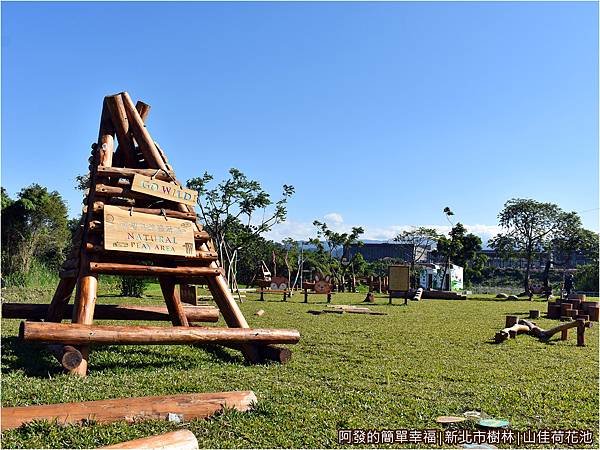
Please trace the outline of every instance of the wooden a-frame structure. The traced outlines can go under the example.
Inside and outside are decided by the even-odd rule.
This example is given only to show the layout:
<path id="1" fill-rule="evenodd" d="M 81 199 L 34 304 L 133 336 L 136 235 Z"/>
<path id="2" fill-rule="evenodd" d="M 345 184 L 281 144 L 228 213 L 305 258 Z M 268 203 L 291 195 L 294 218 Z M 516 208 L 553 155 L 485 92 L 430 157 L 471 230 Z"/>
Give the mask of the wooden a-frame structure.
<path id="1" fill-rule="evenodd" d="M 132 184 L 135 175 L 172 184 L 176 188 L 182 189 L 164 153 L 150 135 L 145 125 L 150 106 L 140 101 L 135 106 L 127 92 L 104 97 L 98 140 L 92 147 L 89 170 L 90 187 L 87 192 L 79 228 L 73 240 L 71 253 L 60 271 L 60 280 L 42 323 L 22 322 L 20 336 L 25 340 L 51 343 L 53 353 L 64 356 L 71 352 L 79 357 L 72 366 L 62 364 L 74 374 L 86 376 L 90 343 L 137 343 L 141 344 L 180 343 L 216 343 L 241 350 L 247 362 L 258 363 L 268 360 L 287 362 L 292 352 L 273 343 L 296 343 L 300 337 L 296 330 L 250 330 L 248 324 L 231 293 L 208 234 L 198 221 L 192 205 L 133 191 Z M 129 326 L 117 327 L 93 325 L 98 282 L 100 273 L 138 276 L 157 276 L 173 327 L 153 327 Z M 163 217 L 167 224 L 170 219 L 189 221 L 193 228 L 194 247 L 192 254 L 184 256 L 120 251 L 113 251 L 105 245 L 103 215 L 104 209 L 109 207 L 145 217 Z M 180 300 L 178 289 L 180 283 L 201 283 L 207 285 L 226 323 L 229 328 L 199 327 L 192 325 Z M 76 291 L 72 313 L 72 324 L 60 324 L 74 290 Z"/>

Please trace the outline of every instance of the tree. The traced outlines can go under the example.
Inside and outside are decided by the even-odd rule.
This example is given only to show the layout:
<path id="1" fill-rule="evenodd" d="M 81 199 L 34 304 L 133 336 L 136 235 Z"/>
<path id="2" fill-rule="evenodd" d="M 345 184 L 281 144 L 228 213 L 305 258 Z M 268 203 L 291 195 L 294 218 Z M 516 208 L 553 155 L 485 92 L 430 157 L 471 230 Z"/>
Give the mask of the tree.
<path id="1" fill-rule="evenodd" d="M 414 227 L 410 230 L 406 230 L 394 237 L 394 241 L 410 245 L 411 249 L 409 264 L 410 262 L 411 283 L 411 287 L 415 287 L 416 272 L 415 269 L 416 262 L 421 260 L 431 248 L 442 237 L 434 228 L 420 227 Z"/>
<path id="2" fill-rule="evenodd" d="M 357 238 L 364 233 L 363 227 L 353 227 L 350 233 L 338 233 L 330 229 L 325 223 L 315 220 L 313 224 L 317 229 L 317 237 L 309 241 L 317 246 L 318 252 L 327 254 L 331 265 L 331 273 L 334 278 L 341 286 L 342 292 L 345 287 L 345 276 L 348 269 L 352 269 L 352 260 L 348 261 L 345 258 L 351 245 L 355 244 L 359 245 L 363 243 Z M 342 250 L 338 260 L 333 255 L 338 249 Z M 328 249 L 326 251 L 321 241 L 324 239 Z"/>
<path id="3" fill-rule="evenodd" d="M 567 213 L 555 204 L 539 202 L 531 199 L 522 199 L 516 198 L 507 201 L 498 216 L 500 226 L 505 230 L 490 240 L 489 245 L 501 254 L 507 256 L 518 256 L 524 258 L 526 262 L 526 271 L 522 282 L 526 292 L 529 287 L 529 281 L 533 256 L 550 247 L 550 243 L 556 238 L 568 235 L 572 229 L 577 228 L 580 221 L 576 213 Z"/>
<path id="4" fill-rule="evenodd" d="M 48 192 L 47 188 L 35 184 L 30 186 L 22 189 L 17 196 L 17 200 L 11 200 L 5 192 L 2 193 L 2 252 L 3 274 L 8 275 L 23 275 L 28 273 L 35 258 L 49 267 L 58 268 L 64 259 L 64 250 L 67 245 L 70 234 L 67 223 L 67 206 L 58 192 Z"/>
<path id="5" fill-rule="evenodd" d="M 237 253 L 260 235 L 271 230 L 272 226 L 285 220 L 287 212 L 287 202 L 294 192 L 293 186 L 283 184 L 283 192 L 281 198 L 274 203 L 258 181 L 250 180 L 239 169 L 231 168 L 229 172 L 229 178 L 220 182 L 216 187 L 208 188 L 213 176 L 205 172 L 203 176 L 188 180 L 187 187 L 198 191 L 198 204 L 201 212 L 200 217 L 206 230 L 211 236 L 215 244 L 220 260 L 227 272 L 235 277 Z M 262 213 L 259 219 L 255 221 L 258 212 Z M 270 206 L 272 210 L 267 211 Z"/>

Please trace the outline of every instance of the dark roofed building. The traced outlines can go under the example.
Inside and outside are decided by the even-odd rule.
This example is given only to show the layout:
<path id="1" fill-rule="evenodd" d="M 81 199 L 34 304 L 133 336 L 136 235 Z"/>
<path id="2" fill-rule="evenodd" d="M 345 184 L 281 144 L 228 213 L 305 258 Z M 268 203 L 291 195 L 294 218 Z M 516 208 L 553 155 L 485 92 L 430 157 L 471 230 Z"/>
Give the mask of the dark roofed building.
<path id="1" fill-rule="evenodd" d="M 411 260 L 413 245 L 404 243 L 366 243 L 362 245 L 351 245 L 348 252 L 347 258 L 351 259 L 355 254 L 360 253 L 366 261 L 370 262 L 386 258 L 392 258 L 407 261 Z M 422 260 L 424 263 L 427 259 L 428 251 L 425 251 Z"/>

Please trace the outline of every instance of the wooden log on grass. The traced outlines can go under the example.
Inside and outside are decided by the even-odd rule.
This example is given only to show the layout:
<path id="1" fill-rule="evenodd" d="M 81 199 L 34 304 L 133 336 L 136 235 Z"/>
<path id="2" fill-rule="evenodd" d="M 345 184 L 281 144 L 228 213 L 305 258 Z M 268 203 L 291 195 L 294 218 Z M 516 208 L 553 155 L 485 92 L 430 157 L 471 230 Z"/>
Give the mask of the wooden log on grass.
<path id="1" fill-rule="evenodd" d="M 198 442 L 194 434 L 188 430 L 179 430 L 174 432 L 128 441 L 113 445 L 99 448 L 99 450 L 114 449 L 128 449 L 161 450 L 195 450 L 199 449 Z"/>
<path id="2" fill-rule="evenodd" d="M 108 423 L 123 420 L 130 422 L 145 419 L 168 419 L 168 414 L 177 414 L 182 421 L 187 421 L 198 418 L 206 418 L 226 408 L 232 408 L 242 412 L 247 411 L 257 402 L 255 394 L 251 391 L 235 391 L 233 392 L 181 394 L 169 396 L 163 396 L 128 398 L 82 402 L 14 407 L 5 407 L 1 409 L 2 420 L 1 425 L 2 430 L 17 428 L 25 423 L 36 420 L 56 421 L 60 424 L 71 423 L 78 423 L 89 420 L 101 423 Z"/>
<path id="3" fill-rule="evenodd" d="M 132 320 L 155 321 L 171 321 L 167 308 L 158 306 L 124 305 L 103 305 L 96 305 L 94 313 L 94 319 L 99 320 Z M 46 318 L 49 304 L 2 303 L 2 317 L 8 319 L 16 319 L 39 320 Z M 189 322 L 217 322 L 219 318 L 219 309 L 211 306 L 184 306 L 184 312 Z M 63 305 L 63 313 L 61 317 L 72 317 L 73 305 Z"/>
<path id="4" fill-rule="evenodd" d="M 138 345 L 203 344 L 201 343 L 226 344 L 260 343 L 267 344 L 296 344 L 301 337 L 297 330 L 285 329 L 266 329 L 176 326 L 170 327 L 142 326 L 91 325 L 50 323 L 38 322 L 22 322 L 20 326 L 19 337 L 25 341 L 32 341 L 73 345 L 105 344 Z"/>
<path id="5" fill-rule="evenodd" d="M 550 329 L 545 330 L 536 325 L 536 324 L 525 319 L 520 319 L 518 324 L 523 324 L 529 328 L 529 333 L 538 338 L 544 341 L 549 340 L 554 334 L 565 331 L 578 326 L 578 321 L 576 320 L 570 321 L 559 325 Z M 587 328 L 591 327 L 591 322 L 584 322 L 584 326 Z"/>
<path id="6" fill-rule="evenodd" d="M 515 338 L 519 334 L 526 333 L 530 330 L 526 325 L 518 324 L 518 323 L 511 326 L 512 327 L 507 327 L 500 331 L 496 333 L 495 338 L 495 343 L 500 343 L 510 338 Z"/>

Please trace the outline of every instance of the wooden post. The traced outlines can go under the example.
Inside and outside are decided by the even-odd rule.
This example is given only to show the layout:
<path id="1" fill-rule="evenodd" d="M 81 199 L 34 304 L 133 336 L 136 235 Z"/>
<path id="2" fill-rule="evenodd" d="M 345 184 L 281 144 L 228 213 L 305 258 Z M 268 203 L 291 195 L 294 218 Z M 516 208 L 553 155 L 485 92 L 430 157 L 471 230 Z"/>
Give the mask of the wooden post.
<path id="1" fill-rule="evenodd" d="M 506 318 L 505 323 L 505 327 L 508 328 L 518 323 L 518 316 L 514 315 L 507 315 Z"/>
<path id="2" fill-rule="evenodd" d="M 304 288 L 304 303 L 308 303 L 308 292 L 307 288 Z"/>
<path id="3" fill-rule="evenodd" d="M 96 275 L 88 273 L 78 279 L 76 296 L 72 319 L 72 323 L 89 325 L 93 323 L 94 308 L 96 301 L 98 280 Z M 89 353 L 88 346 L 79 348 L 82 358 L 82 362 L 75 368 L 69 371 L 72 375 L 85 376 L 87 372 Z"/>
<path id="4" fill-rule="evenodd" d="M 136 109 L 128 93 L 126 92 L 121 93 L 129 122 L 130 128 L 140 149 L 142 152 L 147 163 L 150 168 L 157 168 L 168 170 L 154 142 L 146 128 L 142 119 L 139 113 Z"/>
<path id="5" fill-rule="evenodd" d="M 220 411 L 224 408 L 231 408 L 240 411 L 248 411 L 257 401 L 255 394 L 251 391 L 239 391 L 235 392 L 181 394 L 169 396 L 142 397 L 67 403 L 39 405 L 19 407 L 5 407 L 1 409 L 2 418 L 1 425 L 2 431 L 16 428 L 25 423 L 37 420 L 56 420 L 59 424 L 74 423 L 90 420 L 100 423 L 108 423 L 123 420 L 131 422 L 142 419 L 167 419 L 170 412 L 178 415 L 182 421 L 189 421 L 196 418 L 206 418 Z"/>
<path id="6" fill-rule="evenodd" d="M 179 293 L 176 287 L 176 280 L 172 277 L 159 277 L 159 281 L 161 288 L 171 319 L 173 326 L 189 326 L 189 324 L 182 304 L 180 300 Z"/>
<path id="7" fill-rule="evenodd" d="M 529 318 L 534 319 L 536 319 L 540 317 L 540 311 L 538 310 L 530 310 L 529 313 Z"/>
<path id="8" fill-rule="evenodd" d="M 54 295 L 46 313 L 45 320 L 49 322 L 61 322 L 64 316 L 63 313 L 64 308 L 68 303 L 77 283 L 77 278 L 61 278 Z"/>
<path id="9" fill-rule="evenodd" d="M 564 329 L 562 330 L 561 331 L 561 339 L 562 341 L 566 341 L 568 338 L 568 329 Z"/>
<path id="10" fill-rule="evenodd" d="M 110 112 L 105 98 L 103 102 L 98 143 L 96 149 L 98 156 L 96 159 L 99 165 L 108 166 L 112 166 L 112 161 L 114 149 L 114 139 L 115 129 L 110 117 Z"/>
<path id="11" fill-rule="evenodd" d="M 264 301 L 264 289 L 262 286 L 260 289 L 260 300 L 263 301 Z"/>
<path id="12" fill-rule="evenodd" d="M 332 295 L 330 291 L 328 294 L 327 292 L 327 303 L 330 303 L 332 298 Z"/>
<path id="13" fill-rule="evenodd" d="M 283 293 L 283 297 L 282 301 L 285 302 L 287 298 L 287 292 L 284 288 Z"/>
<path id="14" fill-rule="evenodd" d="M 584 336 L 586 325 L 586 321 L 583 319 L 577 319 L 577 347 L 581 347 L 585 346 L 585 334 Z"/>

